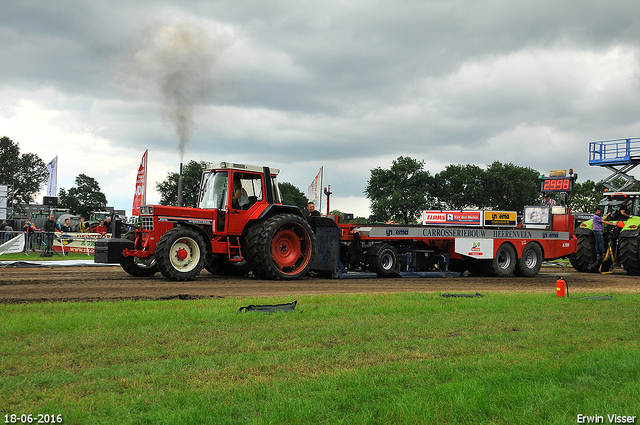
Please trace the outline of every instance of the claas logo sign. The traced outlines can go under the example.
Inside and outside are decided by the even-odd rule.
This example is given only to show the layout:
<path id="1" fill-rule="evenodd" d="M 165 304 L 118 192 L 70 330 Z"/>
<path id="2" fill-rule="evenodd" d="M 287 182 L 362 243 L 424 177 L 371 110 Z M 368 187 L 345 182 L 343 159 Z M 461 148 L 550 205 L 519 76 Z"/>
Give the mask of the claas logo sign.
<path id="1" fill-rule="evenodd" d="M 440 224 L 449 225 L 469 225 L 482 226 L 482 216 L 481 211 L 461 211 L 427 211 L 423 213 L 423 224 L 428 225 L 436 225 Z"/>

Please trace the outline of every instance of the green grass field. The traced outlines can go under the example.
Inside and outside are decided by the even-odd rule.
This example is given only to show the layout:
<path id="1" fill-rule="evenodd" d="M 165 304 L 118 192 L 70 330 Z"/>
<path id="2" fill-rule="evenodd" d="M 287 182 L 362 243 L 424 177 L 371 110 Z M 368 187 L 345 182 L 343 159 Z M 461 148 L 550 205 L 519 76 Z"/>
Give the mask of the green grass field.
<path id="1" fill-rule="evenodd" d="M 640 415 L 640 299 L 634 294 L 616 294 L 614 301 L 567 298 L 556 298 L 554 294 L 486 293 L 484 298 L 443 298 L 437 292 L 375 295 L 300 296 L 295 312 L 271 314 L 235 312 L 247 304 L 288 302 L 294 298 L 262 299 L 233 299 L 0 305 L 0 410 L 3 420 L 11 415 L 61 415 L 65 424 L 99 424 L 338 423 L 561 424 L 576 423 L 578 415 Z"/>
<path id="2" fill-rule="evenodd" d="M 74 260 L 94 260 L 94 254 L 88 255 L 85 253 L 65 253 L 65 255 L 59 254 L 55 254 L 50 257 L 40 257 L 41 252 L 28 252 L 27 254 L 23 253 L 18 253 L 4 254 L 0 255 L 0 262 L 3 261 L 51 261 Z"/>

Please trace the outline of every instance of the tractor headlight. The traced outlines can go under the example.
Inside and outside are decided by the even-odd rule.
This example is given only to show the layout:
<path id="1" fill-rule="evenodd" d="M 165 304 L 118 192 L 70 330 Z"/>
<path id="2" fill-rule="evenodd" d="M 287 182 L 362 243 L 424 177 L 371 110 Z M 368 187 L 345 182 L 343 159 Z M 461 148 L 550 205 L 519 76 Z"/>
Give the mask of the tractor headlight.
<path id="1" fill-rule="evenodd" d="M 153 206 L 141 206 L 140 209 L 140 214 L 143 215 L 153 215 Z"/>

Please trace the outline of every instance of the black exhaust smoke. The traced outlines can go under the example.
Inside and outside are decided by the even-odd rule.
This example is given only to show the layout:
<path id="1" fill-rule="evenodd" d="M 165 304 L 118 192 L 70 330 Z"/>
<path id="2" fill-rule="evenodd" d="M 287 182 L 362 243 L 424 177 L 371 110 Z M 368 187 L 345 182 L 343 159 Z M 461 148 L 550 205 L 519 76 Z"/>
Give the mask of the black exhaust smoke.
<path id="1" fill-rule="evenodd" d="M 183 182 L 183 163 L 181 162 L 180 164 L 178 180 L 177 193 L 177 206 L 181 207 L 182 206 L 182 202 Z"/>

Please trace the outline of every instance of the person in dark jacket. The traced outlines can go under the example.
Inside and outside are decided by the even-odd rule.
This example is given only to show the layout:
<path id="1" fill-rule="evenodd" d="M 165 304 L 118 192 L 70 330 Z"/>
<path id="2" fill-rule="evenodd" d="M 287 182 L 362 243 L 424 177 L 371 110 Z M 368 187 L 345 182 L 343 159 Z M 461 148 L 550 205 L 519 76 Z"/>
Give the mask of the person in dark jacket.
<path id="1" fill-rule="evenodd" d="M 60 230 L 63 232 L 72 232 L 72 228 L 70 224 L 70 220 L 68 217 L 60 227 Z"/>
<path id="2" fill-rule="evenodd" d="M 311 217 L 319 217 L 321 216 L 320 212 L 315 209 L 315 203 L 311 201 L 308 204 L 307 211 L 308 209 L 309 213 L 306 218 L 308 222 L 310 221 Z"/>
<path id="3" fill-rule="evenodd" d="M 58 231 L 55 219 L 54 214 L 50 214 L 48 220 L 46 220 L 42 230 L 45 232 L 45 242 L 47 246 L 47 250 L 52 250 L 53 246 L 54 232 Z"/>

